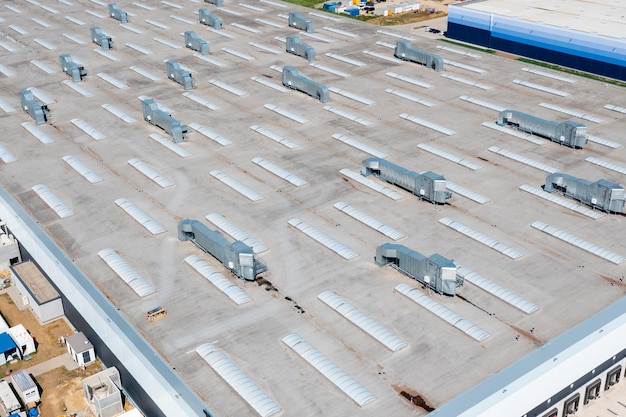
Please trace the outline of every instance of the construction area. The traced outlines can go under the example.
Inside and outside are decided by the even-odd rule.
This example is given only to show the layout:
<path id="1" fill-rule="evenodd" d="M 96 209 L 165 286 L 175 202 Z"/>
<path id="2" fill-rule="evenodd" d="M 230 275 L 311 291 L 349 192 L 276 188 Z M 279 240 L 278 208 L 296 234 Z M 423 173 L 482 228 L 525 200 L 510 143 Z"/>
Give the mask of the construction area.
<path id="1" fill-rule="evenodd" d="M 626 105 L 622 88 L 443 42 L 422 29 L 381 27 L 272 0 L 226 2 L 219 6 L 196 0 L 116 3 L 128 22 L 111 17 L 106 3 L 98 0 L 15 0 L 0 7 L 0 160 L 1 183 L 137 332 L 147 341 L 215 416 L 425 415 L 624 296 L 624 216 L 542 188 L 550 174 L 565 173 L 590 182 L 604 179 L 623 186 L 626 160 L 624 137 Z M 588 142 L 568 147 L 560 137 L 545 137 L 497 120 L 505 109 L 541 118 L 543 128 L 571 120 L 585 125 Z M 203 228 L 192 220 L 252 249 L 230 264 L 201 250 Z M 266 409 L 232 385 L 218 364 L 233 365 L 257 387 Z M 352 390 L 329 378 L 305 358 L 307 351 L 355 382 Z M 399 262 L 425 259 L 442 275 L 409 276 Z M 286 37 L 296 35 L 309 57 L 286 50 Z M 346 308 L 379 326 L 369 330 L 351 320 Z M 215 27 L 199 22 L 202 7 L 222 21 Z M 304 28 L 289 26 L 292 11 L 299 12 Z M 394 171 L 384 178 L 383 160 L 393 164 Z M 403 181 L 409 177 L 427 185 L 414 188 Z M 435 280 L 446 281 L 446 293 L 433 287 Z M 394 57 L 398 41 L 408 49 Z M 250 265 L 261 266 L 250 280 Z"/>

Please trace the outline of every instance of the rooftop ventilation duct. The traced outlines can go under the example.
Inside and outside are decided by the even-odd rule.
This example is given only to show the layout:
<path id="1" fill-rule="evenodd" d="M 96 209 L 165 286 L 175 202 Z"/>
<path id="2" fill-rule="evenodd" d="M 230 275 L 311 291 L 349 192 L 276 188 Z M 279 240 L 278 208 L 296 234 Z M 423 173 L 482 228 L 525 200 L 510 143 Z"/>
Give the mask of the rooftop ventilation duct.
<path id="1" fill-rule="evenodd" d="M 283 67 L 282 76 L 282 84 L 287 87 L 295 90 L 303 92 L 314 98 L 318 99 L 323 103 L 329 102 L 330 100 L 328 88 L 322 84 L 309 79 L 300 75 L 296 69 L 292 67 Z"/>
<path id="2" fill-rule="evenodd" d="M 412 46 L 410 42 L 405 40 L 397 40 L 394 52 L 394 56 L 400 59 L 407 61 L 414 62 L 432 69 L 438 72 L 442 72 L 443 70 L 444 62 L 441 56 L 426 51 L 420 50 Z"/>
<path id="3" fill-rule="evenodd" d="M 566 196 L 577 200 L 590 206 L 604 211 L 610 213 L 621 213 L 625 204 L 624 195 L 624 187 L 616 183 L 603 179 L 593 182 L 566 174 L 560 173 L 554 173 L 547 176 L 543 191 L 550 192 L 561 192 Z"/>
<path id="4" fill-rule="evenodd" d="M 50 111 L 47 105 L 37 102 L 34 97 L 33 93 L 30 90 L 26 89 L 19 92 L 22 109 L 25 111 L 35 120 L 36 124 L 43 124 L 47 122 Z"/>
<path id="5" fill-rule="evenodd" d="M 92 26 L 90 29 L 91 38 L 92 42 L 100 46 L 102 50 L 110 50 L 113 46 L 113 42 L 111 37 L 102 32 L 100 28 L 96 26 Z"/>
<path id="6" fill-rule="evenodd" d="M 152 99 L 142 99 L 142 105 L 144 120 L 162 129 L 170 135 L 171 135 L 175 143 L 181 142 L 185 139 L 184 135 L 188 132 L 188 126 L 184 125 L 181 125 L 179 121 L 175 119 L 170 115 L 159 109 L 157 103 Z"/>
<path id="7" fill-rule="evenodd" d="M 215 29 L 222 29 L 223 23 L 221 19 L 217 16 L 211 14 L 209 10 L 205 8 L 198 9 L 199 19 L 200 23 L 214 28 Z"/>
<path id="8" fill-rule="evenodd" d="M 185 42 L 185 46 L 190 49 L 194 50 L 198 52 L 202 55 L 209 55 L 209 46 L 207 41 L 200 38 L 197 35 L 194 31 L 184 31 Z"/>
<path id="9" fill-rule="evenodd" d="M 498 117 L 497 124 L 503 126 L 512 126 L 521 131 L 540 136 L 560 144 L 573 148 L 583 148 L 587 141 L 587 133 L 585 124 L 572 121 L 558 122 L 541 119 L 541 118 L 514 110 L 504 110 L 499 113 Z"/>
<path id="10" fill-rule="evenodd" d="M 302 30 L 308 33 L 314 33 L 313 23 L 311 20 L 303 18 L 299 12 L 290 11 L 288 21 L 289 26 Z"/>
<path id="11" fill-rule="evenodd" d="M 62 71 L 68 75 L 72 77 L 72 82 L 80 82 L 84 76 L 88 75 L 88 71 L 83 66 L 78 64 L 74 62 L 72 56 L 68 54 L 63 54 L 59 56 L 60 64 Z"/>
<path id="12" fill-rule="evenodd" d="M 286 52 L 302 57 L 306 59 L 311 62 L 315 60 L 316 56 L 316 53 L 313 47 L 305 43 L 300 42 L 300 38 L 294 35 L 290 35 L 286 37 Z"/>
<path id="13" fill-rule="evenodd" d="M 193 88 L 195 84 L 190 72 L 183 69 L 180 65 L 178 61 L 174 60 L 167 60 L 166 63 L 166 70 L 168 78 L 178 83 L 183 86 L 185 90 L 189 90 Z"/>
<path id="14" fill-rule="evenodd" d="M 109 3 L 108 5 L 108 9 L 109 15 L 110 17 L 119 21 L 122 23 L 128 23 L 128 16 L 127 12 L 123 10 L 118 7 L 117 3 Z"/>

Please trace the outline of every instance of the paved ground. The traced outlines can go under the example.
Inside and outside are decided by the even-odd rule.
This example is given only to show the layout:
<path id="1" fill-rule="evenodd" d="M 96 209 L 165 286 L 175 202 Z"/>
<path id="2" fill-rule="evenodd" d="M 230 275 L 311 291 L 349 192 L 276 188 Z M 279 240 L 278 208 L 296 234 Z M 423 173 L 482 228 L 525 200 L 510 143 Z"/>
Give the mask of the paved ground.
<path id="1" fill-rule="evenodd" d="M 78 369 L 78 366 L 73 360 L 69 353 L 65 353 L 41 363 L 25 369 L 26 372 L 35 376 L 45 373 L 52 370 L 63 366 L 68 370 Z"/>

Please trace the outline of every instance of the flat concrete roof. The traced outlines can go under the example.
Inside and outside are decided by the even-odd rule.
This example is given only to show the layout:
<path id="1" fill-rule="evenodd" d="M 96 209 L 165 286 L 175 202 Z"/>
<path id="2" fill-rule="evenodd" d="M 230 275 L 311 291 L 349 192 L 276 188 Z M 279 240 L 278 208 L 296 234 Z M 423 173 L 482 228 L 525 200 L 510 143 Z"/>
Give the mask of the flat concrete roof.
<path id="1" fill-rule="evenodd" d="M 626 39 L 626 4 L 612 0 L 595 0 L 591 1 L 577 0 L 549 0 L 545 1 L 529 0 L 518 1 L 514 0 L 472 0 L 470 1 L 453 3 L 457 6 L 536 23 L 541 23 L 551 26 L 555 26 L 577 31 L 596 34 L 621 39 Z"/>
<path id="2" fill-rule="evenodd" d="M 518 189 L 524 183 L 540 188 L 548 173 L 487 150 L 493 145 L 588 180 L 604 178 L 624 184 L 623 174 L 584 160 L 589 156 L 624 167 L 624 114 L 604 108 L 607 104 L 626 107 L 621 88 L 528 65 L 500 56 L 460 48 L 423 35 L 376 26 L 275 1 L 227 2 L 220 8 L 194 1 L 117 4 L 132 14 L 127 26 L 107 17 L 107 6 L 85 0 L 73 0 L 41 5 L 18 0 L 0 9 L 2 20 L 0 98 L 16 110 L 0 113 L 4 133 L 0 141 L 18 160 L 1 166 L 3 184 L 198 394 L 215 415 L 251 415 L 253 411 L 194 351 L 201 344 L 211 342 L 283 408 L 284 415 L 402 415 L 422 412 L 398 394 L 404 390 L 436 407 L 624 296 L 623 268 L 529 227 L 538 219 L 624 256 L 623 215 L 610 215 L 594 220 Z M 397 242 L 428 256 L 439 252 L 541 307 L 530 317 L 466 281 L 455 299 L 430 293 L 435 300 L 489 332 L 490 338 L 480 344 L 392 289 L 402 282 L 421 289 L 420 284 L 392 269 L 374 264 L 375 248 L 390 239 L 332 207 L 341 200 L 408 235 Z M 184 262 L 184 257 L 196 253 L 222 273 L 227 272 L 215 259 L 177 237 L 177 222 L 186 218 L 202 220 L 209 212 L 219 214 L 270 248 L 259 255 L 269 268 L 261 285 L 229 278 L 255 300 L 239 307 Z M 434 206 L 398 189 L 404 198 L 396 202 L 338 173 L 345 168 L 358 172 L 366 153 L 331 137 L 335 134 L 345 135 L 389 155 L 388 160 L 411 170 L 437 172 L 451 182 L 490 199 L 483 205 L 456 193 L 446 206 Z M 497 111 L 459 99 L 461 95 L 557 121 L 569 119 L 585 122 L 590 134 L 621 146 L 615 149 L 592 141 L 581 151 L 546 142 L 539 145 L 480 125 L 497 120 Z M 296 331 L 378 398 L 362 409 L 280 341 Z M 233 142 L 225 147 L 194 129 L 180 146 L 192 155 L 182 158 L 148 136 L 166 133 L 142 120 L 140 96 L 150 96 L 170 109 L 177 120 Z M 394 354 L 316 298 L 330 289 L 409 343 Z M 20 124 L 34 121 L 20 109 L 18 91 L 32 87 L 50 98 L 50 122 L 38 128 L 55 141 L 45 145 Z M 289 65 L 331 89 L 331 102 L 324 104 L 297 91 L 282 92 L 250 78 L 280 86 L 281 74 L 275 68 Z M 96 254 L 111 247 L 158 291 L 141 299 Z M 397 36 L 411 37 L 414 46 L 439 54 L 447 61 L 444 74 L 392 58 Z M 347 261 L 286 223 L 296 216 L 359 254 Z M 439 223 L 444 216 L 450 218 L 525 254 L 516 261 Z M 164 60 L 175 59 L 191 70 L 197 86 L 189 92 L 214 109 L 189 98 L 181 86 L 166 78 Z M 154 236 L 114 203 L 124 196 L 168 231 Z M 316 66 L 284 51 L 284 37 L 294 33 L 317 50 Z M 76 214 L 61 220 L 31 187 L 42 182 Z M 76 85 L 59 68 L 58 55 L 68 52 L 91 73 Z M 184 47 L 182 33 L 190 29 L 209 42 L 211 64 Z M 258 156 L 309 182 L 298 188 L 252 162 Z M 253 202 L 210 175 L 217 169 L 265 197 Z M 90 40 L 89 27 L 94 24 L 113 37 L 116 47 L 105 57 Z M 127 162 L 136 157 L 176 184 L 163 189 Z M 286 14 L 295 9 L 314 22 L 314 38 L 287 26 Z M 197 23 L 197 8 L 207 7 L 225 22 L 218 34 Z M 104 180 L 92 185 L 61 159 L 71 154 Z M 480 166 L 476 171 L 417 147 L 422 143 Z M 260 126 L 298 146 L 290 149 L 250 129 Z M 71 121 L 77 117 L 106 136 L 96 141 Z M 600 124 L 540 106 L 541 102 L 602 120 Z M 405 114 L 453 131 L 451 135 L 408 121 Z M 161 304 L 168 316 L 150 324 L 146 312 Z M 268 109 L 273 105 L 308 119 L 301 124 Z M 570 94 L 563 97 L 514 82 L 521 80 Z M 101 105 L 108 104 L 134 119 L 125 121 Z M 397 75 L 432 86 L 427 88 L 399 79 Z M 139 73 L 138 69 L 159 77 L 155 82 Z M 63 82 L 86 89 L 84 96 Z"/>
<path id="3" fill-rule="evenodd" d="M 28 288 L 40 304 L 43 304 L 47 302 L 58 298 L 59 294 L 50 282 L 33 262 L 25 262 L 11 266 L 19 275 L 19 277 Z"/>

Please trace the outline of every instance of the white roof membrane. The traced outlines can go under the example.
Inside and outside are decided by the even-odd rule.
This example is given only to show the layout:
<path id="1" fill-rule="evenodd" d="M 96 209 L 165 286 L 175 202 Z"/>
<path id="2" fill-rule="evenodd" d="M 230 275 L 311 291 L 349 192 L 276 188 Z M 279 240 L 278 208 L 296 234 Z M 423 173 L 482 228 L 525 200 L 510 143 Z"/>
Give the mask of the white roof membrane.
<path id="1" fill-rule="evenodd" d="M 260 253 L 268 250 L 268 247 L 260 241 L 238 227 L 217 213 L 211 213 L 205 216 L 205 218 L 227 234 L 236 240 L 244 243 L 252 248 L 254 253 Z"/>
<path id="2" fill-rule="evenodd" d="M 201 258 L 197 255 L 189 255 L 183 260 L 193 268 L 219 290 L 233 301 L 238 306 L 252 301 L 254 300 L 238 286 L 232 282 Z"/>
<path id="3" fill-rule="evenodd" d="M 376 400 L 376 397 L 319 351 L 311 344 L 296 333 L 292 333 L 284 337 L 282 341 L 290 348 L 348 396 L 361 407 L 362 407 Z"/>
<path id="4" fill-rule="evenodd" d="M 121 208 L 128 214 L 136 221 L 154 235 L 166 232 L 166 229 L 148 215 L 133 203 L 129 200 L 125 198 L 120 198 L 115 200 L 115 204 Z"/>
<path id="5" fill-rule="evenodd" d="M 447 322 L 475 340 L 480 342 L 491 336 L 488 332 L 470 321 L 465 319 L 443 305 L 435 301 L 421 291 L 405 283 L 401 283 L 394 288 L 394 290 L 410 299 Z"/>
<path id="6" fill-rule="evenodd" d="M 60 218 L 66 218 L 74 215 L 73 210 L 59 199 L 48 187 L 42 184 L 39 184 L 32 187 L 32 188 L 49 207 L 55 211 Z"/>
<path id="7" fill-rule="evenodd" d="M 344 202 L 338 202 L 333 205 L 333 207 L 339 210 L 377 231 L 394 240 L 398 240 L 406 236 L 406 235 L 387 225 L 371 216 L 348 204 Z"/>
<path id="8" fill-rule="evenodd" d="M 302 220 L 298 218 L 291 218 L 288 222 L 290 225 L 299 230 L 326 247 L 344 258 L 348 260 L 358 256 L 358 254 L 351 249 L 320 231 Z"/>
<path id="9" fill-rule="evenodd" d="M 132 166 L 151 180 L 153 181 L 161 187 L 166 188 L 174 185 L 174 183 L 168 178 L 162 175 L 152 167 L 137 158 L 133 158 L 128 160 L 128 164 Z"/>
<path id="10" fill-rule="evenodd" d="M 210 343 L 205 343 L 196 348 L 196 353 L 205 360 L 218 375 L 262 417 L 268 417 L 281 411 L 283 409 L 272 399 L 255 383 L 244 373 L 220 350 Z"/>
<path id="11" fill-rule="evenodd" d="M 112 249 L 107 248 L 99 251 L 98 254 L 103 261 L 125 282 L 132 288 L 139 297 L 144 297 L 152 294 L 156 292 L 153 286 L 149 283 L 127 263 L 123 260 L 119 254 Z"/>
<path id="12" fill-rule="evenodd" d="M 65 155 L 62 159 L 72 168 L 81 175 L 88 181 L 93 184 L 96 183 L 104 181 L 99 175 L 93 172 L 77 158 L 71 155 Z"/>
<path id="13" fill-rule="evenodd" d="M 391 351 L 395 352 L 407 346 L 407 343 L 394 333 L 379 324 L 342 298 L 331 291 L 326 291 L 319 294 L 317 298 L 372 337 Z"/>

